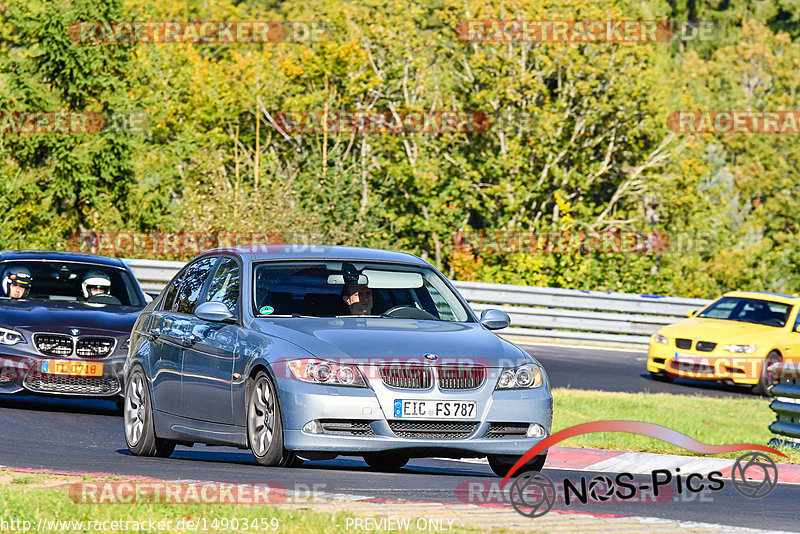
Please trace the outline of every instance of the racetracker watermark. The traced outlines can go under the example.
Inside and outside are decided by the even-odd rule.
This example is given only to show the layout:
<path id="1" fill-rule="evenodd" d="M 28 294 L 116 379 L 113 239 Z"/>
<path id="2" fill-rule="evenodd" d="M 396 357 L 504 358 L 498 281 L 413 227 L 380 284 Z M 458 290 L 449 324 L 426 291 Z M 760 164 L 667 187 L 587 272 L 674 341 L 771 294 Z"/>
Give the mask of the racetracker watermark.
<path id="1" fill-rule="evenodd" d="M 757 380 L 767 377 L 778 377 L 769 369 L 765 369 L 763 365 L 764 361 L 764 356 L 722 356 L 708 357 L 677 352 L 665 361 L 665 372 L 675 374 L 681 378 L 706 379 L 748 379 Z"/>
<path id="2" fill-rule="evenodd" d="M 127 44 L 136 43 L 151 44 L 174 43 L 205 44 L 229 44 L 236 43 L 259 44 L 284 42 L 302 44 L 317 42 L 327 39 L 328 31 L 321 22 L 313 21 L 83 21 L 73 23 L 69 28 L 69 36 L 72 41 L 79 44 Z"/>
<path id="3" fill-rule="evenodd" d="M 624 254 L 628 253 L 645 254 L 678 253 L 692 253 L 715 250 L 719 243 L 719 235 L 714 231 L 688 233 L 655 231 L 644 232 L 616 230 L 592 232 L 574 231 L 548 232 L 489 230 L 480 231 L 456 231 L 451 241 L 456 249 L 486 255 L 519 253 L 532 254 Z"/>
<path id="4" fill-rule="evenodd" d="M 306 502 L 310 499 L 321 499 L 328 495 L 325 491 L 326 484 L 293 484 L 288 486 L 279 482 L 239 483 L 206 482 L 186 483 L 123 481 L 125 482 L 76 482 L 70 486 L 69 495 L 72 501 L 79 504 L 162 504 L 183 505 L 206 504 L 271 505 L 289 502 Z"/>
<path id="5" fill-rule="evenodd" d="M 448 110 L 430 111 L 370 111 L 310 110 L 308 111 L 279 111 L 272 118 L 272 126 L 286 134 L 357 134 L 380 135 L 480 133 L 484 132 L 491 126 L 492 118 L 482 111 L 452 111 Z"/>
<path id="6" fill-rule="evenodd" d="M 721 488 L 724 483 L 719 478 L 723 473 L 717 472 L 701 475 L 693 473 L 681 473 L 679 468 L 674 474 L 667 470 L 653 470 L 651 474 L 653 481 L 645 480 L 635 480 L 636 475 L 629 473 L 618 473 L 610 475 L 598 475 L 592 478 L 582 477 L 565 478 L 552 486 L 555 490 L 554 503 L 568 506 L 576 503 L 589 504 L 630 504 L 637 503 L 644 504 L 678 502 L 714 502 L 713 492 Z M 502 505 L 510 503 L 509 488 L 502 488 L 499 480 L 465 480 L 456 487 L 456 495 L 459 502 L 482 505 Z"/>
<path id="7" fill-rule="evenodd" d="M 453 236 L 453 243 L 456 249 L 482 254 L 509 254 L 516 253 L 539 254 L 598 254 L 602 253 L 619 254 L 625 253 L 656 254 L 667 251 L 669 247 L 669 236 L 663 232 L 639 232 L 617 231 L 595 232 L 563 231 L 557 232 L 487 231 L 458 231 Z"/>
<path id="8" fill-rule="evenodd" d="M 114 111 L 107 115 L 95 112 L 47 111 L 6 111 L 0 110 L 0 135 L 19 134 L 63 134 L 72 135 L 108 133 L 139 133 L 148 131 L 150 127 L 150 122 L 146 113 L 142 111 Z"/>
<path id="9" fill-rule="evenodd" d="M 490 43 L 662 43 L 676 41 L 710 41 L 716 39 L 716 25 L 710 21 L 674 22 L 663 20 L 528 20 L 511 19 L 507 20 L 465 20 L 458 23 L 456 30 L 459 39 L 463 41 Z"/>
<path id="10" fill-rule="evenodd" d="M 700 134 L 704 133 L 717 134 L 800 134 L 800 111 L 765 111 L 723 110 L 721 111 L 677 111 L 670 113 L 667 119 L 667 126 L 674 132 L 682 134 Z"/>
<path id="11" fill-rule="evenodd" d="M 82 232 L 74 234 L 67 239 L 67 249 L 71 251 L 114 256 L 134 255 L 138 256 L 187 255 L 196 255 L 211 249 L 231 249 L 244 246 L 255 246 L 257 251 L 268 253 L 279 251 L 273 246 L 291 243 L 301 246 L 313 247 L 306 250 L 307 252 L 321 247 L 310 243 L 324 242 L 324 235 L 311 233 L 271 232 Z"/>

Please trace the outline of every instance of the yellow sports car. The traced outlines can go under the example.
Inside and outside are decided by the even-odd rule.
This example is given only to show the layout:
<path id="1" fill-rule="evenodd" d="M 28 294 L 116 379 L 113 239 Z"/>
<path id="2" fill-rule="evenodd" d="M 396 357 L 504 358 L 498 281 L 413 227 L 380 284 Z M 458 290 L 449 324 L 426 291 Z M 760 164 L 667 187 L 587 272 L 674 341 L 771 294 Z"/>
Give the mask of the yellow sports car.
<path id="1" fill-rule="evenodd" d="M 754 393 L 766 394 L 768 387 L 776 381 L 769 369 L 776 362 L 800 362 L 800 322 L 798 318 L 800 298 L 779 294 L 737 291 L 727 293 L 701 310 L 689 313 L 689 318 L 662 328 L 651 336 L 647 369 L 656 380 L 668 380 L 683 378 L 721 381 L 751 386 Z"/>

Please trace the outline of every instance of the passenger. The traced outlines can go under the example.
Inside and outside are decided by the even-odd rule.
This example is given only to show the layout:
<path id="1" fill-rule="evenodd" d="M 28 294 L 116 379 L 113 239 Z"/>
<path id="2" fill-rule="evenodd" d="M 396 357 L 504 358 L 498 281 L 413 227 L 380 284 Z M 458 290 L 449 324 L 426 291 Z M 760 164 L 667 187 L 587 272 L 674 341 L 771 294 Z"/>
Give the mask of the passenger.
<path id="1" fill-rule="evenodd" d="M 2 283 L 4 291 L 10 299 L 27 299 L 29 294 L 33 279 L 28 269 L 21 266 L 19 267 L 10 267 L 7 271 Z"/>
<path id="2" fill-rule="evenodd" d="M 365 285 L 345 285 L 342 291 L 342 297 L 344 301 L 349 307 L 351 315 L 367 315 L 371 314 L 373 305 L 372 290 Z"/>
<path id="3" fill-rule="evenodd" d="M 96 270 L 90 270 L 84 277 L 82 284 L 82 291 L 84 299 L 87 300 L 96 295 L 109 295 L 111 287 L 110 277 L 102 271 Z"/>

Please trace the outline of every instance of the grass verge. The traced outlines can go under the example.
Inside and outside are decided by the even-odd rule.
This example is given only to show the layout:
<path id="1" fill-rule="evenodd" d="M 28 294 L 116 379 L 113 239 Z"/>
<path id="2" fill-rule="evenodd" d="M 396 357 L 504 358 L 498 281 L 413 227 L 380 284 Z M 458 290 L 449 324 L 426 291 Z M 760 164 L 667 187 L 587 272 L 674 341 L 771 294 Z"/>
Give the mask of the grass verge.
<path id="1" fill-rule="evenodd" d="M 360 518 L 364 522 L 365 516 L 347 512 L 348 502 L 336 503 L 337 511 L 326 513 L 313 512 L 315 501 L 269 506 L 264 505 L 204 504 L 92 504 L 75 503 L 70 497 L 69 490 L 72 484 L 84 482 L 103 482 L 109 479 L 41 474 L 23 474 L 6 471 L 0 473 L 0 532 L 23 530 L 45 532 L 178 532 L 285 532 L 303 534 L 353 531 L 353 527 L 347 528 L 347 518 Z M 476 534 L 481 530 L 454 526 L 451 533 Z M 380 519 L 375 515 L 372 532 L 392 532 L 397 528 L 378 528 Z M 427 532 L 417 529 L 415 521 L 410 520 L 408 532 Z"/>
<path id="2" fill-rule="evenodd" d="M 723 398 L 655 393 L 620 393 L 557 388 L 553 390 L 554 402 L 553 432 L 581 423 L 603 420 L 630 420 L 650 422 L 669 427 L 704 443 L 719 444 L 751 443 L 765 445 L 774 436 L 768 429 L 769 424 L 775 420 L 775 415 L 769 408 L 769 399 L 757 397 L 749 398 L 730 397 Z M 658 453 L 703 456 L 650 437 L 626 433 L 609 432 L 584 435 L 566 440 L 558 445 Z M 781 449 L 788 457 L 775 460 L 783 463 L 800 464 L 800 450 Z M 741 453 L 732 453 L 721 457 L 737 458 Z"/>

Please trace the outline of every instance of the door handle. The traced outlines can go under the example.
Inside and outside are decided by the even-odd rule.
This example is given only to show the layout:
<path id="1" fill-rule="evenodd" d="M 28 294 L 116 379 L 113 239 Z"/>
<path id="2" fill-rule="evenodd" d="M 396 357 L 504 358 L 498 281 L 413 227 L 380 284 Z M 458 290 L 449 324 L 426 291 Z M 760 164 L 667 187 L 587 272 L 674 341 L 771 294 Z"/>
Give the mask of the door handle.
<path id="1" fill-rule="evenodd" d="M 186 347 L 190 347 L 196 344 L 199 340 L 199 338 L 193 334 L 190 334 L 180 339 L 181 344 Z"/>

